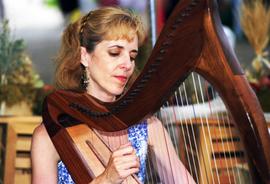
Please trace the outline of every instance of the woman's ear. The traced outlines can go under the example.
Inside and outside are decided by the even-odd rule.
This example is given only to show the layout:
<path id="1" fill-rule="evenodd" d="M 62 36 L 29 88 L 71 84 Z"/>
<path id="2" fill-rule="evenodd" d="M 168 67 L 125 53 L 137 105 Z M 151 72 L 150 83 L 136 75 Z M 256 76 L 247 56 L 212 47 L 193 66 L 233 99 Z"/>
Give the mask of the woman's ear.
<path id="1" fill-rule="evenodd" d="M 85 47 L 80 47 L 81 49 L 81 61 L 80 59 L 81 64 L 85 66 L 86 67 L 88 67 L 89 57 L 88 53 Z"/>

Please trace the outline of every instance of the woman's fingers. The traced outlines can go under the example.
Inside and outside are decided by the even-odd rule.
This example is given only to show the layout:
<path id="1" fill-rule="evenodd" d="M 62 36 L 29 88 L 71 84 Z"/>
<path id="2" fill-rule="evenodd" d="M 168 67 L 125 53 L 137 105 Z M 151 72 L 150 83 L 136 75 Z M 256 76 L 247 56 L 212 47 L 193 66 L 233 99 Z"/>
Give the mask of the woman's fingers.
<path id="1" fill-rule="evenodd" d="M 123 163 L 118 165 L 118 169 L 126 170 L 134 168 L 139 168 L 140 166 L 139 162 L 136 160 L 134 160 L 129 162 Z"/>
<path id="2" fill-rule="evenodd" d="M 131 145 L 131 143 L 126 143 L 128 144 L 121 145 L 118 149 L 113 152 L 110 159 L 105 171 L 105 178 L 112 183 L 120 183 L 127 177 L 132 174 L 138 173 L 140 165 L 139 159 L 136 155 L 136 151 L 135 150 Z"/>
<path id="3" fill-rule="evenodd" d="M 124 179 L 133 174 L 137 173 L 139 170 L 139 168 L 130 168 L 132 169 L 123 170 L 119 172 L 119 176 Z"/>
<path id="4" fill-rule="evenodd" d="M 136 152 L 134 148 L 132 147 L 130 143 L 127 144 L 123 145 L 122 145 L 116 150 L 112 153 L 112 156 L 115 157 L 126 155 L 131 154 L 136 154 Z"/>
<path id="5" fill-rule="evenodd" d="M 131 142 L 127 142 L 127 143 L 120 145 L 119 148 L 123 148 L 129 146 L 131 146 Z"/>
<path id="6" fill-rule="evenodd" d="M 116 165 L 121 167 L 121 169 L 125 169 L 137 167 L 139 168 L 140 166 L 139 158 L 135 155 L 126 155 L 124 156 L 118 157 L 113 159 L 113 163 Z"/>

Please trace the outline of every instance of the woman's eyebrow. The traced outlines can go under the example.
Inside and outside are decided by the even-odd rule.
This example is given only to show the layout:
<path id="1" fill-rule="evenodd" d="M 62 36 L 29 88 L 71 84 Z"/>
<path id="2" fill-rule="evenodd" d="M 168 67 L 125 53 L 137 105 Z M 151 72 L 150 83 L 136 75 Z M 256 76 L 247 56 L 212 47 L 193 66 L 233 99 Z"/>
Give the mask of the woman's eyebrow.
<path id="1" fill-rule="evenodd" d="M 123 46 L 119 45 L 114 45 L 107 47 L 110 48 L 116 47 L 121 49 L 125 48 Z"/>
<path id="2" fill-rule="evenodd" d="M 109 46 L 108 48 L 112 48 L 116 47 L 120 49 L 124 49 L 124 46 L 118 45 L 111 45 L 113 46 Z M 136 49 L 134 49 L 129 52 L 133 52 L 138 53 L 138 50 Z"/>

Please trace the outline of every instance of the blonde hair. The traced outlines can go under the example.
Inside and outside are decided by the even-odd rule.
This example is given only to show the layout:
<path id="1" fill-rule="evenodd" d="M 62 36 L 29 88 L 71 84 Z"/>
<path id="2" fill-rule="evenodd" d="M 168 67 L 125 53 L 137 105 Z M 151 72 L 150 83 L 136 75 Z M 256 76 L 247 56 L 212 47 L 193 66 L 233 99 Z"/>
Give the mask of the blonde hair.
<path id="1" fill-rule="evenodd" d="M 80 86 L 81 77 L 84 72 L 80 62 L 81 58 L 81 46 L 86 48 L 87 52 L 91 53 L 94 49 L 97 44 L 103 40 L 109 40 L 126 39 L 130 42 L 136 34 L 138 36 L 139 44 L 140 46 L 142 44 L 145 38 L 145 32 L 141 18 L 139 16 L 128 10 L 116 7 L 105 7 L 92 11 L 77 21 L 68 25 L 63 34 L 62 39 L 62 43 L 58 54 L 56 58 L 56 62 L 55 83 L 57 88 L 73 90 L 77 91 L 81 91 L 85 90 Z"/>

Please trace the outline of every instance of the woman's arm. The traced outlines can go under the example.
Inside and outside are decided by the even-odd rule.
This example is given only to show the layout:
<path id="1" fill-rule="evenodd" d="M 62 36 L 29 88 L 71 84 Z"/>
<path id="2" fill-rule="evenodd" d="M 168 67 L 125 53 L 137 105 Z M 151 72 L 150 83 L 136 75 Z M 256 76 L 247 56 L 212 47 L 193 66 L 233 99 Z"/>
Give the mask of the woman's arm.
<path id="1" fill-rule="evenodd" d="M 195 183 L 194 179 L 191 176 L 188 171 L 180 160 L 176 153 L 170 138 L 166 130 L 163 126 L 159 119 L 158 120 L 156 117 L 152 117 L 148 119 L 148 137 L 149 147 L 154 155 L 152 157 L 152 162 L 156 164 L 156 168 L 160 178 L 162 181 L 162 183 L 166 183 L 170 184 L 175 183 L 187 184 L 191 184 Z"/>
<path id="2" fill-rule="evenodd" d="M 34 131 L 32 139 L 31 148 L 31 153 L 32 175 L 32 184 L 56 184 L 57 182 L 57 163 L 59 159 L 59 156 L 54 146 L 51 141 L 49 136 L 43 124 L 40 124 Z"/>

